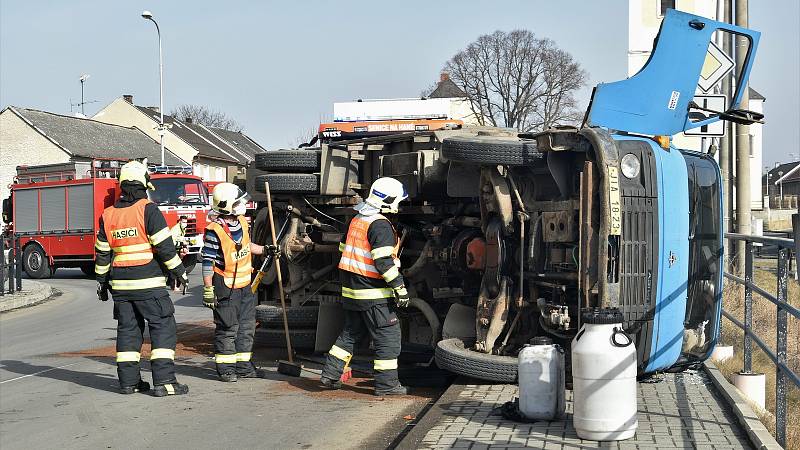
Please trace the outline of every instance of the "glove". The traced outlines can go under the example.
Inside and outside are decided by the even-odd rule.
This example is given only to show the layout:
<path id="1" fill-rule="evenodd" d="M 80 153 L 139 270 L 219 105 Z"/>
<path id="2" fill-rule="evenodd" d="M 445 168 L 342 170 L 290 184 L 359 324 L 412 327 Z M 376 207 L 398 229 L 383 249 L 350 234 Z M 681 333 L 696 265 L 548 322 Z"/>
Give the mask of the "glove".
<path id="1" fill-rule="evenodd" d="M 187 285 L 188 283 L 188 275 L 184 272 L 180 277 L 182 284 Z"/>
<path id="2" fill-rule="evenodd" d="M 204 306 L 213 310 L 217 305 L 217 304 L 214 292 L 214 286 L 204 286 L 203 293 L 203 302 Z"/>
<path id="3" fill-rule="evenodd" d="M 407 290 L 404 285 L 394 289 L 396 304 L 399 308 L 404 308 L 408 307 L 410 302 L 410 298 Z"/>
<path id="4" fill-rule="evenodd" d="M 109 297 L 109 284 L 107 283 L 98 283 L 97 292 L 98 299 L 103 302 L 108 301 Z"/>
<path id="5" fill-rule="evenodd" d="M 264 246 L 264 254 L 269 254 L 273 255 L 274 258 L 279 258 L 281 254 L 280 248 L 277 246 L 270 244 L 268 244 Z"/>

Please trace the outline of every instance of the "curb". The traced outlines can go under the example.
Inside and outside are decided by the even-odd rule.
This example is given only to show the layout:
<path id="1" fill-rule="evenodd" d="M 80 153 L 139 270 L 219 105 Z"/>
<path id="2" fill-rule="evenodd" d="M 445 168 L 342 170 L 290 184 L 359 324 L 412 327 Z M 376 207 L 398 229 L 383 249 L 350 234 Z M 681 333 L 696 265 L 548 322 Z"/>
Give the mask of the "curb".
<path id="1" fill-rule="evenodd" d="M 0 298 L 0 312 L 5 312 L 33 305 L 44 301 L 53 296 L 55 292 L 53 288 L 47 284 L 37 281 L 25 279 L 24 282 L 25 289 L 11 294 L 6 294 Z"/>
<path id="2" fill-rule="evenodd" d="M 741 426 L 745 429 L 750 440 L 757 449 L 774 450 L 782 450 L 783 448 L 777 442 L 757 416 L 750 406 L 743 398 L 737 389 L 731 384 L 727 380 L 721 373 L 717 367 L 710 361 L 706 361 L 703 366 L 706 372 L 710 377 L 714 385 L 731 407 Z"/>
<path id="3" fill-rule="evenodd" d="M 453 402 L 458 399 L 459 395 L 463 390 L 468 379 L 459 376 L 447 389 L 427 410 L 424 415 L 402 439 L 395 447 L 389 447 L 398 450 L 410 450 L 419 448 L 419 444 L 431 428 L 437 424 L 439 420 L 443 415 L 444 409 L 440 405 Z"/>

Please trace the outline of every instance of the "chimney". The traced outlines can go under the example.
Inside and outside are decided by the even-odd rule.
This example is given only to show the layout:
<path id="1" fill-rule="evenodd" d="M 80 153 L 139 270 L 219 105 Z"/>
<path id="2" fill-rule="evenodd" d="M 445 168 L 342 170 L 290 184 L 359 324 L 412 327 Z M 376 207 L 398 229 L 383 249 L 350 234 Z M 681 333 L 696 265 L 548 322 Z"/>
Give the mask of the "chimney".
<path id="1" fill-rule="evenodd" d="M 449 80 L 449 74 L 446 72 L 441 72 L 440 75 L 440 82 L 444 82 Z"/>
<path id="2" fill-rule="evenodd" d="M 125 94 L 124 96 L 123 94 L 123 99 L 127 102 L 131 104 L 133 104 L 133 95 L 129 94 Z"/>
<path id="3" fill-rule="evenodd" d="M 193 123 L 193 119 L 190 117 L 186 117 L 184 120 L 184 122 L 188 124 L 192 124 Z"/>

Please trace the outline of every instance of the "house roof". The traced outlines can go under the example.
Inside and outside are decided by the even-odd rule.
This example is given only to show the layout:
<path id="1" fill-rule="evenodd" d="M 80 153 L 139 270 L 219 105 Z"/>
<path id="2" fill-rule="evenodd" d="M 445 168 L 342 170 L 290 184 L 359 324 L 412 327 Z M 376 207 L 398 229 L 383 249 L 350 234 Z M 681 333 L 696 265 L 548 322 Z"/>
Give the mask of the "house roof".
<path id="1" fill-rule="evenodd" d="M 456 85 L 451 79 L 447 78 L 438 83 L 436 88 L 427 98 L 452 98 L 467 97 L 463 90 Z"/>
<path id="2" fill-rule="evenodd" d="M 188 123 L 176 120 L 172 116 L 164 115 L 164 122 L 171 125 L 170 131 L 190 145 L 198 152 L 198 157 L 203 157 L 237 164 L 246 165 L 250 160 L 240 153 L 225 141 L 216 136 L 205 127 L 199 124 Z M 160 113 L 155 109 L 143 106 L 134 105 L 134 107 L 158 123 L 160 119 Z"/>
<path id="3" fill-rule="evenodd" d="M 232 146 L 248 156 L 251 160 L 255 159 L 255 154 L 267 151 L 248 136 L 241 132 L 236 132 L 214 127 L 206 127 L 216 134 Z"/>
<path id="4" fill-rule="evenodd" d="M 800 169 L 792 170 L 800 166 L 800 161 L 793 161 L 795 162 L 783 163 L 772 169 L 767 172 L 771 175 L 770 182 L 777 183 L 779 179 L 784 178 L 783 183 L 795 182 L 800 181 Z M 782 176 L 778 174 L 782 172 Z"/>
<path id="5" fill-rule="evenodd" d="M 752 100 L 765 100 L 765 97 L 757 91 L 751 87 L 750 86 L 748 91 L 749 95 L 749 99 Z"/>
<path id="6" fill-rule="evenodd" d="M 146 158 L 151 161 L 159 162 L 161 158 L 160 146 L 142 131 L 134 127 L 129 128 L 88 119 L 62 115 L 31 109 L 9 106 L 8 108 L 41 134 L 73 156 L 89 158 L 125 159 Z M 190 164 L 181 159 L 167 149 L 165 153 L 165 164 L 186 166 Z"/>

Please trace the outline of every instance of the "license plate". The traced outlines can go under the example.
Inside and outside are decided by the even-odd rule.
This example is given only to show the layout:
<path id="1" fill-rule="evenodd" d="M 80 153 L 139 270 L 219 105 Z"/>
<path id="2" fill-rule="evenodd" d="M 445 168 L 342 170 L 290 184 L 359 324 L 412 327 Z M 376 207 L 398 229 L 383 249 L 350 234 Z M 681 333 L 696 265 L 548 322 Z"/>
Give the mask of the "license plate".
<path id="1" fill-rule="evenodd" d="M 609 235 L 621 235 L 621 211 L 620 190 L 620 186 L 618 168 L 613 166 L 608 166 L 609 192 L 608 191 L 609 207 Z"/>

